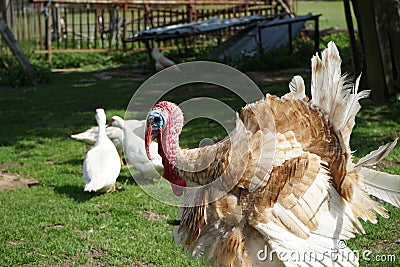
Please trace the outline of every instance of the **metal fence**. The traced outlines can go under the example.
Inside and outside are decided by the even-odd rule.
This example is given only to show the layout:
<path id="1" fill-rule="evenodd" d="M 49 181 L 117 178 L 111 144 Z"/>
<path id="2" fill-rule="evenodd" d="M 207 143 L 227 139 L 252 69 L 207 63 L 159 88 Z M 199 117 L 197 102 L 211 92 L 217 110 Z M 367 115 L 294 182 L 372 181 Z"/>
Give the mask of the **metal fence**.
<path id="1" fill-rule="evenodd" d="M 139 32 L 146 29 L 180 23 L 188 23 L 201 19 L 206 19 L 216 16 L 230 18 L 259 14 L 270 18 L 285 14 L 284 9 L 273 0 L 262 1 L 232 0 L 178 1 L 168 0 L 164 1 L 116 0 L 30 0 L 0 0 L 1 15 L 8 25 L 21 46 L 27 52 L 44 53 L 48 54 L 66 52 L 94 52 L 140 50 L 144 48 L 144 44 L 137 42 L 126 42 Z M 178 40 L 157 41 L 157 46 L 162 47 L 174 46 Z M 222 35 L 227 36 L 234 34 L 238 29 L 229 27 Z M 191 38 L 189 42 L 196 44 L 195 38 Z"/>

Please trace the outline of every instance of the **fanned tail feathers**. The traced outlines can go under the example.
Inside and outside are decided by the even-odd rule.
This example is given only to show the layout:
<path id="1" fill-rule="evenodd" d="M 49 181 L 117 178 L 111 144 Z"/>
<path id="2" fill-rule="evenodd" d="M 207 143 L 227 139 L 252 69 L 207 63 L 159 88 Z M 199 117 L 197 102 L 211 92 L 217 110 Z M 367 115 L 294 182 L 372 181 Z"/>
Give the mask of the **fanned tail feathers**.
<path id="1" fill-rule="evenodd" d="M 327 49 L 322 52 L 322 59 L 315 55 L 312 59 L 312 82 L 311 87 L 312 103 L 326 112 L 329 116 L 336 130 L 340 132 L 347 147 L 349 146 L 350 135 L 355 124 L 355 117 L 360 108 L 359 100 L 369 96 L 370 91 L 366 90 L 358 93 L 358 89 L 360 77 L 358 77 L 354 86 L 352 87 L 348 84 L 346 84 L 346 76 L 341 76 L 341 69 L 340 71 L 341 59 L 338 50 L 333 42 L 330 42 Z"/>
<path id="2" fill-rule="evenodd" d="M 327 49 L 322 52 L 321 58 L 316 54 L 312 59 L 312 79 L 311 90 L 312 98 L 311 103 L 315 106 L 323 110 L 328 116 L 337 134 L 341 135 L 346 152 L 349 155 L 346 170 L 347 173 L 344 182 L 348 181 L 352 187 L 359 183 L 361 190 L 396 206 L 400 205 L 400 176 L 387 174 L 362 167 L 364 166 L 371 166 L 377 163 L 381 160 L 395 147 L 397 140 L 380 147 L 359 160 L 355 165 L 352 161 L 349 144 L 350 138 L 355 122 L 355 117 L 361 107 L 359 101 L 369 96 L 370 90 L 358 91 L 360 75 L 353 84 L 346 82 L 346 76 L 341 74 L 341 59 L 337 48 L 333 42 L 330 42 Z M 359 212 L 358 216 L 364 219 L 375 221 L 375 216 L 369 211 L 374 211 L 384 216 L 385 212 L 383 208 L 369 200 L 365 194 L 360 191 L 353 196 L 354 212 Z M 292 94 L 294 81 L 293 80 L 289 86 Z M 358 178 L 356 177 L 360 177 L 360 183 L 356 182 Z M 370 207 L 364 207 L 366 205 Z"/>

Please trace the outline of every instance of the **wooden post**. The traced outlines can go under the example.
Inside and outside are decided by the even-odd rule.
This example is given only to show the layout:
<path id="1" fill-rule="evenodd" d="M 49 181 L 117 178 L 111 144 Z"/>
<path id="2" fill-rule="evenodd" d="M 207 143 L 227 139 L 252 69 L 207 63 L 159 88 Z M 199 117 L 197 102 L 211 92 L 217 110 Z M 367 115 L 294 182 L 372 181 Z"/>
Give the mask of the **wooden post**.
<path id="1" fill-rule="evenodd" d="M 128 5 L 129 4 L 125 3 L 123 9 L 123 39 L 122 43 L 123 47 L 123 51 L 126 52 L 127 50 L 127 45 L 125 41 L 127 38 L 127 30 L 128 24 L 126 20 L 126 12 L 128 12 Z"/>
<path id="2" fill-rule="evenodd" d="M 389 77 L 385 71 L 382 55 L 382 48 L 379 43 L 379 37 L 377 30 L 377 23 L 376 19 L 377 5 L 379 6 L 379 3 L 372 0 L 365 1 L 357 0 L 352 0 L 353 8 L 355 12 L 358 24 L 359 35 L 360 35 L 363 47 L 365 65 L 363 72 L 367 81 L 368 86 L 371 90 L 371 95 L 374 101 L 378 103 L 384 103 L 388 97 L 387 77 Z"/>
<path id="3" fill-rule="evenodd" d="M 41 4 L 37 5 L 37 12 L 38 20 L 39 36 L 39 45 L 40 49 L 43 49 L 43 35 L 42 28 L 41 11 L 41 5 L 39 5 Z"/>
<path id="4" fill-rule="evenodd" d="M 153 28 L 154 26 L 153 18 L 151 10 L 149 5 L 147 4 L 144 5 L 145 13 L 144 15 L 145 19 L 145 28 L 146 30 L 150 28 Z"/>
<path id="5" fill-rule="evenodd" d="M 315 52 L 313 53 L 319 53 L 320 36 L 319 25 L 319 16 L 321 15 L 317 15 L 316 17 L 315 15 L 315 20 L 314 26 L 315 30 L 314 41 L 314 48 Z"/>
<path id="6" fill-rule="evenodd" d="M 360 72 L 360 64 L 357 50 L 357 46 L 355 37 L 355 33 L 351 13 L 350 4 L 349 0 L 344 0 L 344 7 L 346 22 L 348 30 L 350 42 L 351 49 L 352 63 L 353 72 L 358 75 Z"/>
<path id="7" fill-rule="evenodd" d="M 153 57 L 152 56 L 152 49 L 150 44 L 150 40 L 148 39 L 146 39 L 145 42 L 146 49 L 151 67 L 155 72 L 156 70 L 155 65 L 155 61 Z"/>
<path id="8" fill-rule="evenodd" d="M 61 32 L 61 26 L 59 22 L 60 16 L 60 11 L 59 4 L 56 3 L 51 6 L 52 22 L 51 20 L 52 28 L 52 37 L 51 35 L 52 40 L 57 40 L 60 38 Z"/>
<path id="9" fill-rule="evenodd" d="M 262 55 L 263 53 L 262 35 L 262 28 L 260 27 L 258 27 L 258 40 L 259 54 Z"/>
<path id="10" fill-rule="evenodd" d="M 35 71 L 31 64 L 16 40 L 12 34 L 12 33 L 3 19 L 1 19 L 0 22 L 0 33 L 3 39 L 10 49 L 21 67 L 27 74 L 29 78 L 33 85 L 37 84 L 38 80 L 39 80 L 36 75 Z"/>
<path id="11" fill-rule="evenodd" d="M 288 24 L 288 29 L 289 45 L 289 50 L 290 54 L 293 54 L 293 43 L 291 42 L 293 42 L 292 38 L 293 40 L 292 35 L 292 24 L 290 21 Z"/>
<path id="12" fill-rule="evenodd" d="M 51 62 L 52 59 L 51 54 L 51 38 L 52 40 L 51 31 L 51 18 L 50 20 L 51 5 L 49 2 L 45 7 L 45 30 L 46 28 L 45 35 L 45 41 L 47 53 L 47 57 L 49 62 Z"/>
<path id="13" fill-rule="evenodd" d="M 6 22 L 6 24 L 11 25 L 12 23 L 12 19 L 11 4 L 11 0 L 2 0 L 2 4 L 1 6 L 3 9 L 1 16 L 2 15 Z"/>
<path id="14" fill-rule="evenodd" d="M 117 31 L 118 23 L 118 15 L 116 14 L 118 11 L 115 5 L 109 5 L 109 14 L 110 18 L 109 27 L 109 48 L 111 48 L 113 43 L 115 39 L 115 35 Z M 104 20 L 104 17 L 103 18 Z"/>

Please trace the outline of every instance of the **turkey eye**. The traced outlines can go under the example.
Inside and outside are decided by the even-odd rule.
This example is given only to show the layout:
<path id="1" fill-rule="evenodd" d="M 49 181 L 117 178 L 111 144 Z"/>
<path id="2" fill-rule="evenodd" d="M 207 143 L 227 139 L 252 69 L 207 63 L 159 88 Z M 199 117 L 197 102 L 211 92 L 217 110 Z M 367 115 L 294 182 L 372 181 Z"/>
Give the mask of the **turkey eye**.
<path id="1" fill-rule="evenodd" d="M 159 123 L 160 122 L 160 118 L 158 117 L 154 117 L 153 122 L 155 123 Z"/>

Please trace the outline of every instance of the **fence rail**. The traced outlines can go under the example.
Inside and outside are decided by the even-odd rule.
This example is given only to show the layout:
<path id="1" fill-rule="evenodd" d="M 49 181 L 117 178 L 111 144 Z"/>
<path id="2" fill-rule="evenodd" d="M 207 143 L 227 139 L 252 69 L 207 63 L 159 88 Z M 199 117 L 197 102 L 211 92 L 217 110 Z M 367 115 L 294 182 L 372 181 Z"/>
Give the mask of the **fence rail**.
<path id="1" fill-rule="evenodd" d="M 1 15 L 6 22 L 25 52 L 45 53 L 50 56 L 54 53 L 84 52 L 124 51 L 145 49 L 144 44 L 137 42 L 124 42 L 133 37 L 142 30 L 181 23 L 188 23 L 201 19 L 208 19 L 215 16 L 230 18 L 259 14 L 269 18 L 286 13 L 282 6 L 273 4 L 269 1 L 221 0 L 189 1 L 184 0 L 180 1 L 164 0 L 165 1 L 111 0 L 0 0 Z M 157 46 L 162 47 L 175 46 L 179 40 L 157 41 Z M 229 36 L 241 29 L 230 28 L 225 30 L 220 36 Z M 195 38 L 205 38 L 203 35 L 183 42 L 190 42 L 195 45 L 200 42 Z"/>

